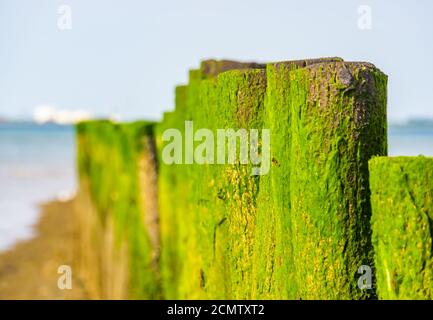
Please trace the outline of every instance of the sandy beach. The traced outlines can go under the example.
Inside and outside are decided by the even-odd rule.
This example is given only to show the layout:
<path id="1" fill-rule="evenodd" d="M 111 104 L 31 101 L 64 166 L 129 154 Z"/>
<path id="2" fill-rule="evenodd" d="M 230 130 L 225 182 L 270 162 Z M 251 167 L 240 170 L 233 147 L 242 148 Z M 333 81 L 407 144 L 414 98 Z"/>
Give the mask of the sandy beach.
<path id="1" fill-rule="evenodd" d="M 7 251 L 0 253 L 0 299 L 86 299 L 87 295 L 82 282 L 74 267 L 74 248 L 75 226 L 73 218 L 73 200 L 64 202 L 54 201 L 41 206 L 41 215 L 38 222 L 35 226 L 36 238 L 20 242 Z M 60 265 L 69 265 L 72 269 L 72 288 L 62 290 L 57 287 L 58 280 L 61 275 L 57 272 Z"/>

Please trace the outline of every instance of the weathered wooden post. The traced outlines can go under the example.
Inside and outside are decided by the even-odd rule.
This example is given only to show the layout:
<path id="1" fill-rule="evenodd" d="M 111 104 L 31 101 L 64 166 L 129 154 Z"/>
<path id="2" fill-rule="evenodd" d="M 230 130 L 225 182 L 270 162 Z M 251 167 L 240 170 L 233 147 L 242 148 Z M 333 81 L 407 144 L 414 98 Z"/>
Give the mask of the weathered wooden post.
<path id="1" fill-rule="evenodd" d="M 294 278 L 294 265 L 292 249 L 290 205 L 290 149 L 291 127 L 290 116 L 291 112 L 290 101 L 290 72 L 296 69 L 319 63 L 342 61 L 341 57 L 287 61 L 267 64 L 266 70 L 267 76 L 267 85 L 265 103 L 263 115 L 263 128 L 270 130 L 270 146 L 271 168 L 268 174 L 260 177 L 260 193 L 258 197 L 258 203 L 254 253 L 255 257 L 253 273 L 254 280 L 253 297 L 260 299 L 296 299 L 296 284 Z"/>
<path id="2" fill-rule="evenodd" d="M 370 63 L 334 62 L 314 65 L 292 71 L 290 75 L 291 132 L 290 147 L 290 189 L 292 228 L 293 256 L 295 264 L 295 275 L 298 288 L 298 297 L 304 299 L 357 299 L 371 296 L 372 291 L 359 289 L 357 280 L 360 276 L 357 272 L 362 265 L 373 267 L 370 220 L 371 214 L 368 167 L 368 160 L 374 155 L 387 155 L 386 110 L 386 89 L 387 77 Z"/>

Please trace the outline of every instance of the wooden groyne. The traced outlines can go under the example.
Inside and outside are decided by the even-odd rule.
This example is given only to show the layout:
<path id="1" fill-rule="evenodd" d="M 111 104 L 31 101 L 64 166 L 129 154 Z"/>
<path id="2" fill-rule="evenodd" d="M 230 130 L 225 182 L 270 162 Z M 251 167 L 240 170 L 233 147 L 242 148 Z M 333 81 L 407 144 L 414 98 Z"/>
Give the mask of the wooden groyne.
<path id="1" fill-rule="evenodd" d="M 398 171 L 387 172 L 396 160 L 387 159 L 387 76 L 370 63 L 346 62 L 339 58 L 326 58 L 262 64 L 211 60 L 203 62 L 199 68 L 191 71 L 188 84 L 176 88 L 175 109 L 165 114 L 161 122 L 114 123 L 107 121 L 82 122 L 77 127 L 78 163 L 80 175 L 79 207 L 76 212 L 83 229 L 80 238 L 81 266 L 93 283 L 95 297 L 131 298 L 206 299 L 356 299 L 376 298 L 429 297 L 431 285 L 426 283 L 432 268 L 426 255 L 433 242 L 426 232 L 431 211 L 431 185 L 424 174 L 423 186 L 413 185 L 414 196 L 423 203 L 411 206 L 413 223 L 424 222 L 421 245 L 415 241 L 406 252 L 392 253 L 395 248 L 391 235 L 405 239 L 404 221 L 393 221 L 393 214 L 406 215 L 407 206 L 399 206 L 405 201 L 396 188 L 406 188 Z M 361 265 L 372 270 L 372 287 L 360 288 L 358 280 Z M 413 265 L 399 265 L 406 254 L 425 257 Z M 245 131 L 250 142 L 247 157 L 242 157 L 242 135 Z M 426 263 L 422 282 L 416 272 L 421 260 Z M 401 288 L 416 289 L 419 295 L 410 296 L 397 290 Z M 234 131 L 235 139 L 225 136 L 220 139 L 221 129 Z M 431 162 L 416 161 L 418 173 Z M 236 156 L 223 153 L 232 147 Z M 415 274 L 409 285 L 407 272 Z M 371 203 L 370 179 L 374 197 Z M 370 220 L 373 215 L 373 237 Z M 403 169 L 412 172 L 409 164 Z"/>

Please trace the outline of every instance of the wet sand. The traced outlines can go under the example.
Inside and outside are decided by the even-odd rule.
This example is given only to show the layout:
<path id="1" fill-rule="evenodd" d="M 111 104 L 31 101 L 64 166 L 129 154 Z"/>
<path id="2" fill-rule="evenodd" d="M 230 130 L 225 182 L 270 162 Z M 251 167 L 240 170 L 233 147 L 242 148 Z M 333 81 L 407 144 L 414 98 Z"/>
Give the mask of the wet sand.
<path id="1" fill-rule="evenodd" d="M 76 235 L 73 210 L 73 200 L 64 202 L 51 202 L 41 207 L 41 217 L 35 228 L 37 234 L 35 238 L 17 243 L 14 247 L 7 251 L 0 253 L 0 299 L 86 299 L 87 295 L 79 275 L 74 267 L 74 239 Z M 57 273 L 60 265 L 69 265 L 72 269 L 72 289 L 58 289 L 58 279 L 63 275 Z"/>

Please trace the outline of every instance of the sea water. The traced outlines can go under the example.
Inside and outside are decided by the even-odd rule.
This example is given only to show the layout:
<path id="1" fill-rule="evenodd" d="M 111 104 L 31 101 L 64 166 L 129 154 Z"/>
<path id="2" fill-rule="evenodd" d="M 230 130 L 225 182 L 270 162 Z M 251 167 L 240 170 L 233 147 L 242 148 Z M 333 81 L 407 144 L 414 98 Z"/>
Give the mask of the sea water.
<path id="1" fill-rule="evenodd" d="M 433 156 L 433 122 L 428 126 L 409 125 L 401 126 L 390 126 L 388 133 L 388 154 L 391 156 L 405 155 L 403 156 L 415 156 L 420 155 L 429 156 Z"/>
<path id="2" fill-rule="evenodd" d="M 40 125 L 29 123 L 0 123 L 0 251 L 8 248 L 13 245 L 16 241 L 26 239 L 34 236 L 33 226 L 37 222 L 40 211 L 39 205 L 45 202 L 56 199 L 65 199 L 73 194 L 76 188 L 74 128 L 72 126 Z"/>

